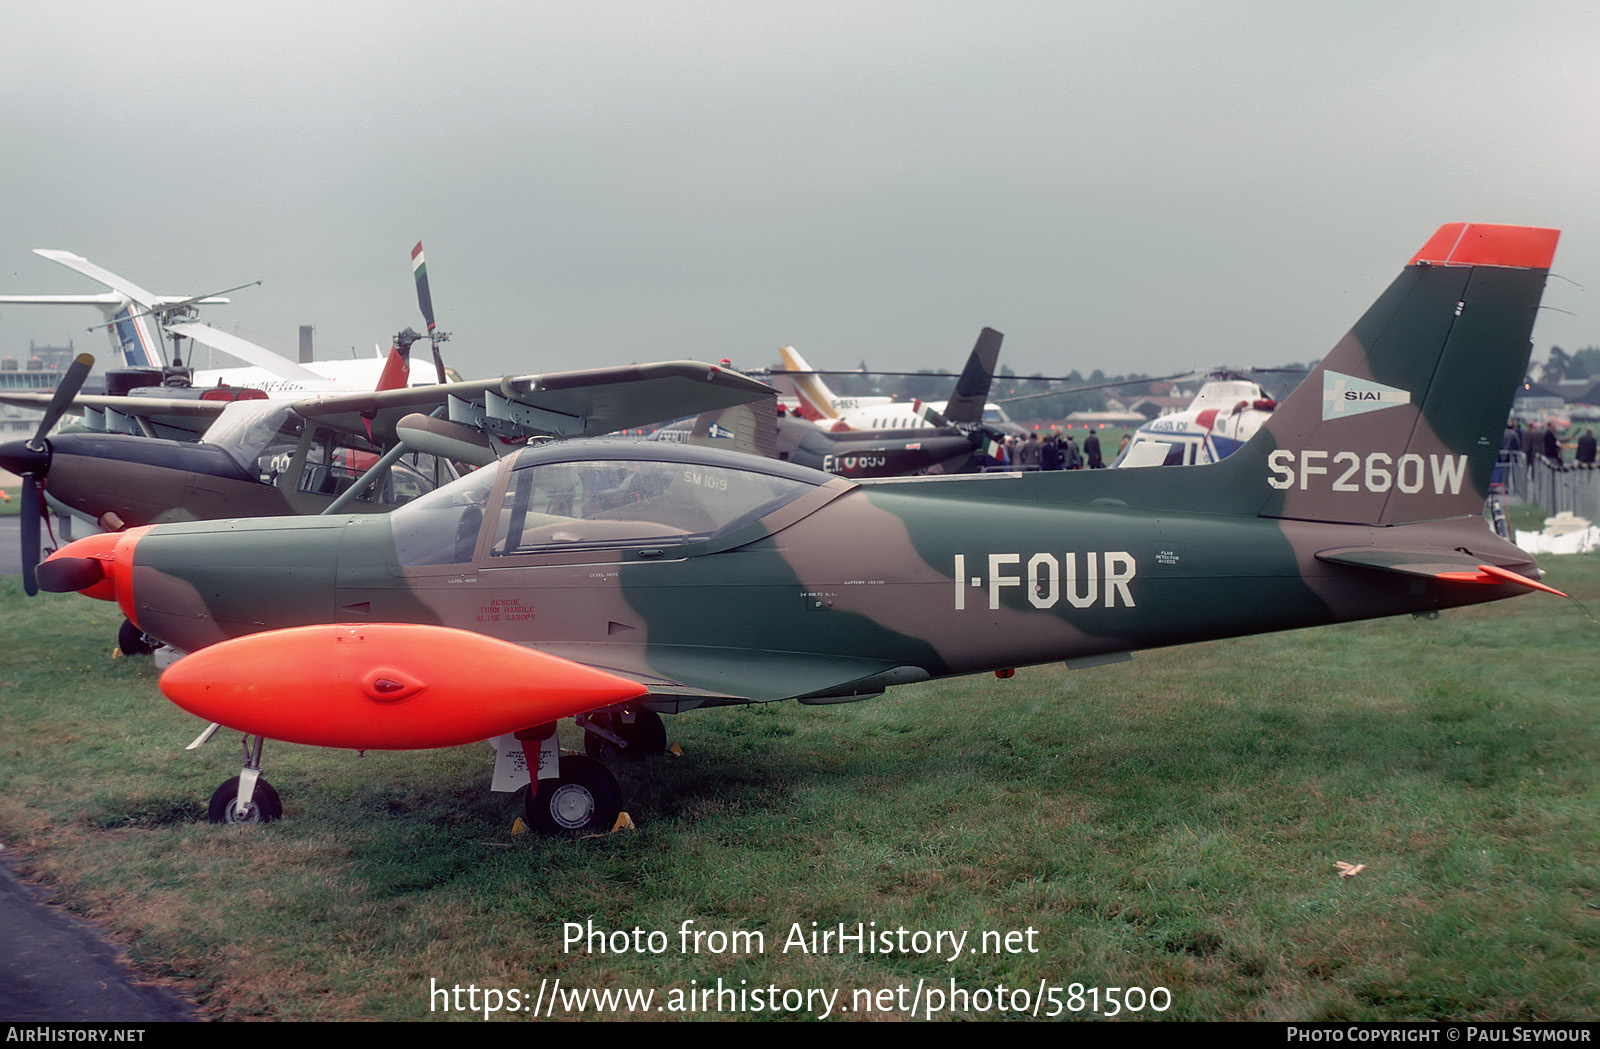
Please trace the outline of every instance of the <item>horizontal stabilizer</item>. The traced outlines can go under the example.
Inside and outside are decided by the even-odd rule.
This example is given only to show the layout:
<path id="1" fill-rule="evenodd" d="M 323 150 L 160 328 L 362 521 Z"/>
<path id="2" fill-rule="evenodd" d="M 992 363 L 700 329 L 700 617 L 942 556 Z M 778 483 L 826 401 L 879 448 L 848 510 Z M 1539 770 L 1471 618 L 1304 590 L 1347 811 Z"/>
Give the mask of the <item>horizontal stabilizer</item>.
<path id="1" fill-rule="evenodd" d="M 1438 550 L 1414 551 L 1391 548 L 1359 547 L 1318 551 L 1316 558 L 1325 562 L 1353 565 L 1413 576 L 1449 581 L 1499 585 L 1507 582 L 1565 597 L 1569 596 L 1560 591 L 1514 572 L 1492 565 L 1482 563 L 1480 559 L 1464 553 L 1456 555 Z"/>

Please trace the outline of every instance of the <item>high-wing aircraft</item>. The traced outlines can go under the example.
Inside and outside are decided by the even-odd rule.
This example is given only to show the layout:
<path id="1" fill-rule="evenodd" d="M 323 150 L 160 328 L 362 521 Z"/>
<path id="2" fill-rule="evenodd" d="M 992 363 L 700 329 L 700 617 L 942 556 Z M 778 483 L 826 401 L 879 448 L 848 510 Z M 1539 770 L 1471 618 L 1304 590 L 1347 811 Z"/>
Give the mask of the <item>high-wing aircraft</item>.
<path id="1" fill-rule="evenodd" d="M 608 433 L 691 412 L 771 396 L 771 388 L 738 373 L 698 362 L 664 362 L 285 400 L 256 398 L 215 400 L 142 397 L 77 397 L 78 404 L 91 410 L 127 413 L 171 427 L 204 419 L 207 425 L 199 442 L 130 436 L 122 433 L 68 433 L 44 438 L 76 384 L 63 381 L 54 406 L 33 439 L 0 445 L 0 465 L 41 485 L 53 502 L 112 531 L 162 522 L 321 513 L 337 502 L 355 512 L 382 512 L 435 488 L 439 475 L 397 462 L 407 451 L 485 463 L 530 436 L 577 437 Z M 37 536 L 30 550 L 25 534 L 23 559 L 27 584 L 38 557 Z M 401 424 L 408 415 L 447 412 L 449 418 L 419 419 L 409 430 Z M 401 439 L 408 432 L 418 436 L 410 445 Z"/>
<path id="2" fill-rule="evenodd" d="M 525 758 L 531 822 L 557 833 L 606 829 L 619 810 L 619 788 L 601 763 L 558 753 L 553 723 L 577 715 L 591 739 L 644 751 L 660 745 L 655 713 L 787 699 L 826 704 L 864 697 L 894 684 L 1058 661 L 1077 667 L 1125 659 L 1139 649 L 1461 606 L 1547 589 L 1531 557 L 1493 533 L 1481 517 L 1503 426 L 1531 349 L 1529 337 L 1559 233 L 1550 229 L 1458 223 L 1441 228 L 1246 446 L 1220 462 L 1186 469 L 1031 473 L 859 482 L 774 461 L 652 442 L 566 442 L 525 449 L 389 514 L 165 525 L 79 540 L 40 567 L 41 587 L 114 599 L 140 627 L 189 654 L 162 675 L 161 689 L 184 709 L 247 734 L 245 771 L 213 796 L 213 819 L 273 818 L 282 805 L 259 779 L 262 738 L 349 749 L 431 748 L 499 737 L 502 759 Z"/>

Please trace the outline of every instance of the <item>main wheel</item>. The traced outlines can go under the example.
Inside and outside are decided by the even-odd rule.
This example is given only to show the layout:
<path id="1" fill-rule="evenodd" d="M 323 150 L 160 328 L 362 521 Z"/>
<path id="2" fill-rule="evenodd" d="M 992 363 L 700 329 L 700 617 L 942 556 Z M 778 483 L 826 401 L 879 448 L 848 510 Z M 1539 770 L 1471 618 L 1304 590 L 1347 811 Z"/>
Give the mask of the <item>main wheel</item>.
<path id="1" fill-rule="evenodd" d="M 223 824 L 246 823 L 266 823 L 281 819 L 283 812 L 282 804 L 276 791 L 264 778 L 259 778 L 256 783 L 249 812 L 240 815 L 237 806 L 240 777 L 236 776 L 226 781 L 215 791 L 210 800 L 208 814 L 210 822 Z"/>
<path id="2" fill-rule="evenodd" d="M 141 630 L 130 620 L 124 619 L 118 634 L 118 649 L 126 656 L 150 654 L 155 647 Z"/>
<path id="3" fill-rule="evenodd" d="M 536 794 L 527 798 L 526 813 L 530 824 L 542 833 L 560 836 L 575 836 L 604 833 L 612 828 L 621 809 L 621 791 L 611 772 L 598 762 L 582 756 L 571 755 L 560 758 L 560 778 L 538 781 Z"/>
<path id="4" fill-rule="evenodd" d="M 589 715 L 591 721 L 627 741 L 628 747 L 620 748 L 603 737 L 593 733 L 585 732 L 585 752 L 591 757 L 602 760 L 635 759 L 658 756 L 666 752 L 666 731 L 660 715 L 648 709 L 636 710 L 632 724 L 625 722 L 620 714 L 603 712 Z"/>

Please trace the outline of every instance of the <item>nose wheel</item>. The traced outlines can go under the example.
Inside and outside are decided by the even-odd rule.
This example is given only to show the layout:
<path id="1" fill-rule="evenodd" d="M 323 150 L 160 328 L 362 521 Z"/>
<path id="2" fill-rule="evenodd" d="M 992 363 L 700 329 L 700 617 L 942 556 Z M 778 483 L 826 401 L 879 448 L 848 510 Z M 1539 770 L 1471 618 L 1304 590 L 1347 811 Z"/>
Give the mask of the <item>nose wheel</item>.
<path id="1" fill-rule="evenodd" d="M 246 734 L 242 740 L 244 763 L 241 774 L 226 781 L 213 793 L 208 806 L 208 821 L 219 824 L 268 823 L 281 819 L 283 808 L 277 792 L 261 775 L 261 758 L 264 741 L 261 737 Z M 208 740 L 218 726 L 212 724 L 188 749 L 194 749 Z"/>
<path id="2" fill-rule="evenodd" d="M 281 819 L 283 812 L 282 804 L 275 789 L 264 779 L 257 779 L 249 802 L 241 806 L 239 800 L 240 777 L 233 777 L 222 784 L 210 798 L 208 815 L 210 822 L 219 824 L 268 823 Z"/>

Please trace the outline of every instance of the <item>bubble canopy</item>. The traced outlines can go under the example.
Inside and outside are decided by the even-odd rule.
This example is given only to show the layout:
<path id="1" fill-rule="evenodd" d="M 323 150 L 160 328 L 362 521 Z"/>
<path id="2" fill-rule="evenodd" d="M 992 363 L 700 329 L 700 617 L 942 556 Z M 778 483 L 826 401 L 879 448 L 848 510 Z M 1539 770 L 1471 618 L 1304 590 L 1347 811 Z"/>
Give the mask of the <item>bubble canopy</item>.
<path id="1" fill-rule="evenodd" d="M 501 558 L 583 548 L 676 544 L 709 540 L 729 534 L 837 480 L 828 475 L 772 460 L 709 449 L 635 441 L 553 442 L 519 452 L 396 510 L 390 519 L 402 566 L 465 563 L 473 560 L 486 520 L 492 530 L 484 557 Z"/>

